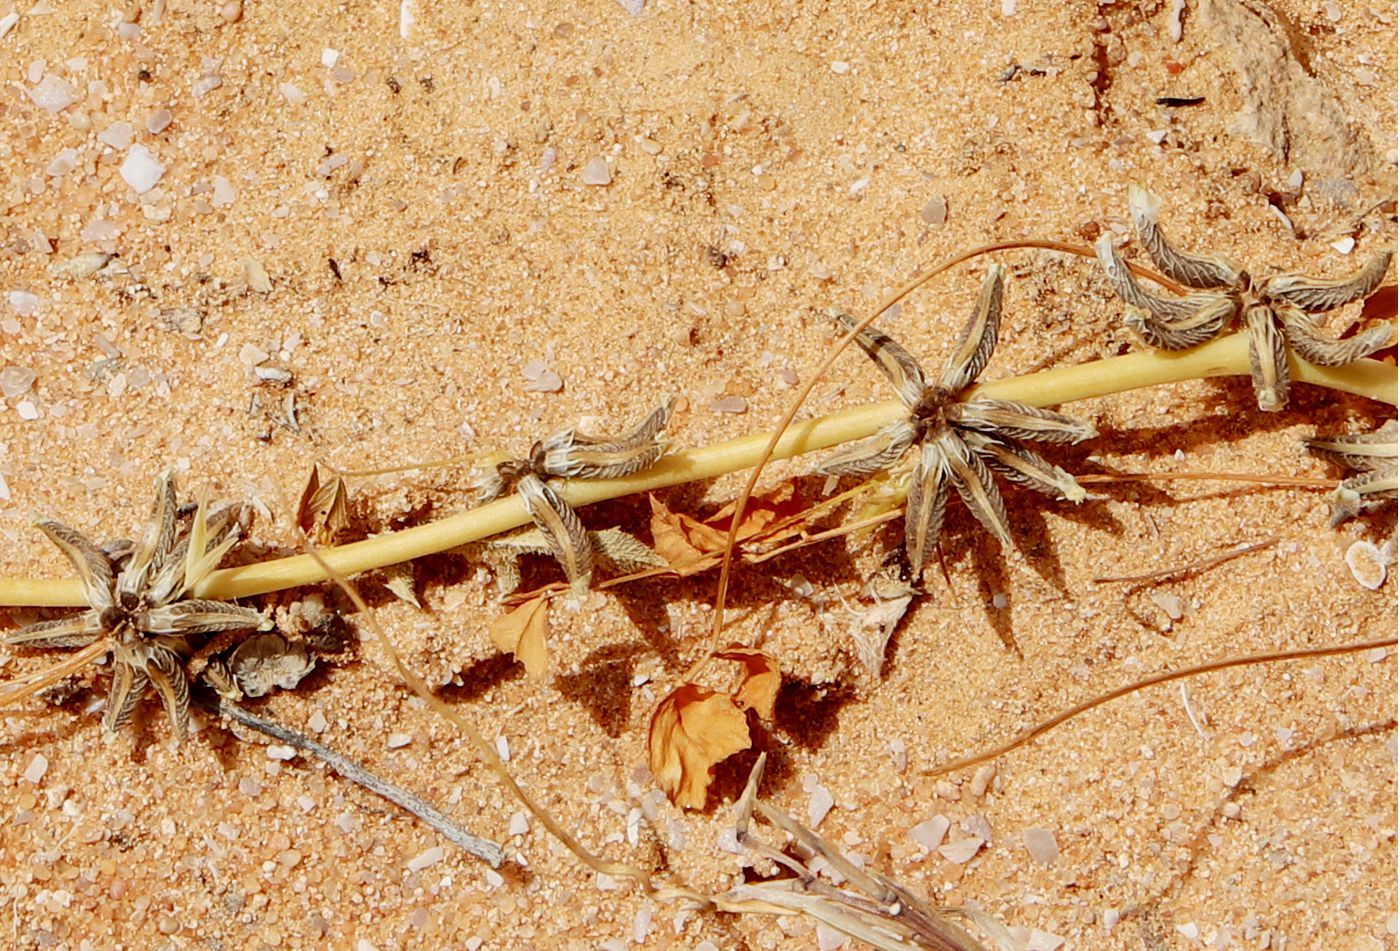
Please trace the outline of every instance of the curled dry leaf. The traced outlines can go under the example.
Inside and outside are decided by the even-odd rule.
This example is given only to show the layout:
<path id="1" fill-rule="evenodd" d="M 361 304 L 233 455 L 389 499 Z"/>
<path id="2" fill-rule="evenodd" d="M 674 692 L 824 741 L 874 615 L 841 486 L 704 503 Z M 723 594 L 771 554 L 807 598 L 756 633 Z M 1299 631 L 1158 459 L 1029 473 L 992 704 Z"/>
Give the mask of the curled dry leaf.
<path id="1" fill-rule="evenodd" d="M 263 633 L 247 638 L 230 656 L 228 666 L 237 685 L 244 695 L 251 698 L 263 697 L 275 688 L 292 689 L 315 667 L 304 643 L 289 641 L 278 633 Z"/>
<path id="2" fill-rule="evenodd" d="M 702 521 L 686 514 L 673 512 L 653 496 L 649 496 L 652 509 L 651 530 L 655 548 L 679 575 L 685 576 L 712 567 L 723 553 L 733 518 L 734 504 L 729 504 Z M 763 550 L 778 542 L 800 534 L 806 528 L 806 521 L 801 515 L 801 504 L 794 499 L 793 483 L 785 482 L 766 493 L 751 497 L 736 531 L 736 542 L 745 546 L 747 551 Z"/>
<path id="3" fill-rule="evenodd" d="M 649 730 L 649 766 L 659 785 L 672 801 L 683 808 L 703 809 L 715 764 L 750 747 L 750 739 L 746 715 L 731 696 L 689 683 L 680 686 L 660 702 L 652 717 Z"/>
<path id="4" fill-rule="evenodd" d="M 543 595 L 529 601 L 491 622 L 489 632 L 492 641 L 501 650 L 512 654 L 523 664 L 528 675 L 537 680 L 544 678 L 549 668 L 549 655 L 546 643 L 548 624 L 548 600 Z"/>
<path id="5" fill-rule="evenodd" d="M 736 662 L 744 666 L 739 682 L 732 694 L 733 698 L 742 708 L 754 710 L 763 720 L 771 720 L 781 683 L 781 673 L 777 659 L 755 648 L 732 645 L 714 655 L 719 659 Z"/>
<path id="6" fill-rule="evenodd" d="M 339 533 L 349 527 L 348 492 L 343 478 L 338 475 L 323 485 L 319 473 L 319 466 L 313 465 L 301 494 L 296 511 L 296 523 L 317 545 L 326 546 L 334 544 Z"/>

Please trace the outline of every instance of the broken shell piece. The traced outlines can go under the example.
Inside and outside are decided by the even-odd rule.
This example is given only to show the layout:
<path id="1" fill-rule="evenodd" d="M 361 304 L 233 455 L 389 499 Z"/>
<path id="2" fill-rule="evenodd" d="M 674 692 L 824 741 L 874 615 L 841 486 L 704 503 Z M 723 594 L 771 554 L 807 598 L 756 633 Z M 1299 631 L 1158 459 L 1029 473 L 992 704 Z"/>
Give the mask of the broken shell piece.
<path id="1" fill-rule="evenodd" d="M 292 689 L 315 667 L 303 642 L 290 642 L 278 633 L 257 634 L 243 642 L 230 656 L 229 667 L 240 689 L 250 698 L 263 697 L 275 688 Z"/>
<path id="2" fill-rule="evenodd" d="M 1348 548 L 1345 555 L 1346 562 L 1355 580 L 1368 590 L 1378 590 L 1385 582 L 1388 568 L 1387 559 L 1380 548 L 1368 541 L 1357 541 Z"/>

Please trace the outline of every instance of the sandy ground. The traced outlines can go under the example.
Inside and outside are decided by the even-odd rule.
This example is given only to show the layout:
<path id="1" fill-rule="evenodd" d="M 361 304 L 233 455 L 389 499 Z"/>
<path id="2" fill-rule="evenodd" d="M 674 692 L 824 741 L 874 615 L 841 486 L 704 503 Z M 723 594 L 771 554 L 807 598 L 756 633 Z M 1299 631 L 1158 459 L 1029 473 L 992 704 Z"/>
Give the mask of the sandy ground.
<path id="1" fill-rule="evenodd" d="M 1285 268 L 1339 275 L 1394 242 L 1395 9 L 1388 3 L 1190 1 L 1177 42 L 1172 3 L 699 4 L 651 0 L 637 17 L 616 3 L 411 3 L 320 3 L 138 3 L 123 10 L 83 0 L 0 1 L 0 360 L 12 390 L 0 403 L 0 574 L 60 578 L 68 567 L 28 523 L 36 511 L 106 540 L 138 530 L 155 472 L 180 466 L 185 492 L 247 499 L 262 509 L 252 540 L 270 551 L 293 545 L 287 502 L 313 458 L 362 468 L 492 449 L 514 451 L 585 416 L 635 419 L 664 391 L 681 396 L 672 439 L 691 446 L 770 426 L 831 339 L 826 306 L 862 312 L 921 267 L 969 245 L 1024 236 L 1088 242 L 1104 228 L 1125 229 L 1127 185 L 1140 181 L 1164 196 L 1163 219 L 1185 246 L 1228 254 L 1263 276 Z M 787 682 L 769 735 L 769 799 L 802 816 L 819 786 L 837 803 L 820 830 L 923 894 L 980 905 L 1045 948 L 1395 948 L 1395 652 L 1238 670 L 1143 692 L 1079 719 L 983 772 L 934 783 L 919 770 L 980 748 L 1085 697 L 1152 672 L 1232 654 L 1363 639 L 1394 631 L 1394 583 L 1365 591 L 1342 561 L 1350 543 L 1390 537 L 1389 514 L 1329 529 L 1323 492 L 1218 483 L 1120 485 L 1081 509 L 1008 493 L 1019 551 L 1004 555 L 953 505 L 946 568 L 897 634 L 880 684 L 862 681 L 830 597 L 852 598 L 895 536 L 820 547 L 737 575 L 733 634 L 781 655 Z M 107 743 L 98 723 L 105 673 L 63 707 L 5 719 L 0 782 L 0 939 L 19 947 L 624 947 L 816 947 L 810 922 L 681 912 L 586 872 L 536 827 L 509 835 L 518 810 L 450 729 L 413 698 L 370 642 L 260 708 L 412 788 L 512 854 L 502 876 L 450 849 L 435 862 L 433 833 L 312 763 L 278 760 L 212 722 L 177 749 L 159 716 Z M 648 713 L 702 647 L 714 577 L 637 586 L 557 621 L 554 682 L 541 687 L 491 648 L 484 627 L 498 612 L 487 572 L 454 556 L 418 568 L 420 610 L 380 595 L 378 615 L 413 663 L 490 736 L 504 737 L 519 778 L 591 846 L 712 893 L 736 881 L 737 857 L 716 847 L 744 770 L 723 770 L 706 814 L 662 805 L 644 766 Z M 1339 476 L 1298 447 L 1307 434 L 1374 428 L 1390 408 L 1300 386 L 1287 413 L 1264 416 L 1239 381 L 1180 385 L 1075 405 L 1105 435 L 1064 460 L 1071 467 Z M 1137 346 L 1089 263 L 1045 253 L 1013 252 L 1003 342 L 986 378 L 1116 354 Z M 377 531 L 468 506 L 461 467 L 357 482 L 356 518 Z M 883 324 L 927 363 L 939 362 L 971 307 L 981 261 L 933 283 Z M 850 354 L 815 391 L 812 413 L 891 394 L 863 358 Z M 1158 570 L 1270 538 L 1277 544 L 1190 577 L 1137 588 L 1092 579 Z M 918 845 L 908 830 L 941 815 L 950 840 L 990 840 L 961 865 Z M 728 499 L 736 481 L 667 492 L 678 511 Z M 596 525 L 645 523 L 644 499 L 590 512 Z M 1053 832 L 1059 855 L 1046 865 L 1023 845 L 1025 829 Z M 9 652 L 0 661 L 8 677 L 47 661 Z M 98 251 L 118 258 L 96 278 L 74 273 Z"/>

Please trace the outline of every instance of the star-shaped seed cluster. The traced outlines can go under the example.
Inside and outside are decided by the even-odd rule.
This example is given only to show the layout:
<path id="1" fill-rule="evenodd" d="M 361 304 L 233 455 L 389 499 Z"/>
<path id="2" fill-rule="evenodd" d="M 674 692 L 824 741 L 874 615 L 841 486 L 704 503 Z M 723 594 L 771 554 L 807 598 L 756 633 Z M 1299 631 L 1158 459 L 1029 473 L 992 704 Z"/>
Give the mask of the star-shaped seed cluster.
<path id="1" fill-rule="evenodd" d="M 867 475 L 894 466 L 912 446 L 917 451 L 905 516 L 905 547 L 914 578 L 921 578 L 940 534 L 950 485 L 956 490 L 976 519 L 1005 547 L 1012 545 L 1004 502 L 991 472 L 1052 496 L 1081 502 L 1087 495 L 1070 474 L 1021 444 L 1026 441 L 1075 444 L 1097 435 L 1094 426 L 1059 413 L 1011 401 L 991 399 L 960 400 L 984 368 L 996 347 L 1003 293 L 1004 269 L 994 264 L 982 284 L 976 309 L 934 384 L 928 383 L 914 358 L 887 335 L 869 326 L 854 339 L 890 378 L 909 413 L 871 439 L 827 459 L 816 472 L 831 475 Z M 838 313 L 833 316 L 850 330 L 859 324 L 850 314 Z"/>
<path id="2" fill-rule="evenodd" d="M 1260 410 L 1281 411 L 1288 403 L 1290 383 L 1289 351 L 1314 366 L 1333 367 L 1352 363 L 1389 344 L 1393 335 L 1390 323 L 1378 323 L 1344 340 L 1325 335 L 1316 316 L 1369 296 L 1379 285 L 1390 265 L 1392 252 L 1383 251 L 1356 273 L 1339 279 L 1324 279 L 1295 274 L 1279 274 L 1256 286 L 1247 272 L 1221 256 L 1198 256 L 1180 252 L 1170 244 L 1157 223 L 1161 200 L 1143 187 L 1132 186 L 1129 197 L 1130 212 L 1138 238 L 1159 270 L 1168 278 L 1196 292 L 1171 298 L 1150 293 L 1141 286 L 1120 256 L 1112 235 L 1105 232 L 1095 245 L 1096 254 L 1117 296 L 1130 306 L 1124 322 L 1153 347 L 1168 350 L 1185 349 L 1207 341 L 1237 321 L 1242 321 L 1249 336 L 1252 380 Z"/>
<path id="3" fill-rule="evenodd" d="M 268 627 L 264 613 L 231 603 L 190 597 L 191 590 L 215 568 L 239 539 L 242 505 L 225 504 L 212 508 L 201 502 L 185 519 L 181 517 L 172 473 L 158 478 L 152 514 L 139 543 L 124 550 L 113 544 L 104 549 L 68 525 L 49 519 L 37 519 L 35 525 L 60 549 L 77 570 L 88 609 L 72 616 L 30 624 L 0 638 L 6 644 L 35 648 L 86 648 L 101 641 L 112 656 L 111 684 L 102 720 L 109 734 L 126 725 L 149 687 L 158 694 L 178 741 L 188 730 L 189 684 L 185 661 L 202 636 L 222 631 Z"/>
<path id="4" fill-rule="evenodd" d="M 513 490 L 519 493 L 539 535 L 530 536 L 531 543 L 542 543 L 562 567 L 575 593 L 586 591 L 591 583 L 595 560 L 596 541 L 575 512 L 546 481 L 553 478 L 605 479 L 624 477 L 642 471 L 659 461 L 667 446 L 664 433 L 672 412 L 672 399 L 666 398 L 650 415 L 630 431 L 618 437 L 590 437 L 572 427 L 534 444 L 527 459 L 501 461 L 488 469 L 478 482 L 482 502 L 493 500 Z"/>

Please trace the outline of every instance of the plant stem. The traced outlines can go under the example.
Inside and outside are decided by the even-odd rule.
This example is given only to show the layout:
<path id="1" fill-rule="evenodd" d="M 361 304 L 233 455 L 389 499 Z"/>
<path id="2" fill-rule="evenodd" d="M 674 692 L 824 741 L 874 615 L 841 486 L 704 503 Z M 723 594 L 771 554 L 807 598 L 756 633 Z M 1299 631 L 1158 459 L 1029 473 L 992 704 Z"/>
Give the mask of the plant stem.
<path id="1" fill-rule="evenodd" d="M 1145 351 L 981 384 L 971 389 L 969 396 L 1014 400 L 1036 406 L 1057 405 L 1147 387 L 1203 378 L 1251 374 L 1246 335 L 1237 333 L 1183 352 Z M 322 555 L 333 570 L 347 576 L 446 551 L 528 524 L 530 518 L 518 497 L 510 496 L 430 523 L 323 551 Z M 675 451 L 645 471 L 620 479 L 562 482 L 557 488 L 572 507 L 742 471 L 755 465 L 771 436 L 765 431 L 711 445 Z M 793 423 L 778 442 L 773 458 L 784 459 L 873 435 L 907 411 L 898 400 L 889 400 L 845 409 L 819 418 Z M 192 593 L 193 597 L 229 600 L 324 582 L 328 576 L 309 556 L 300 555 L 212 572 Z M 1396 405 L 1397 380 L 1394 366 L 1368 359 L 1337 368 L 1321 368 L 1290 357 L 1292 379 Z M 0 579 L 0 604 L 15 606 L 84 606 L 78 579 Z"/>

